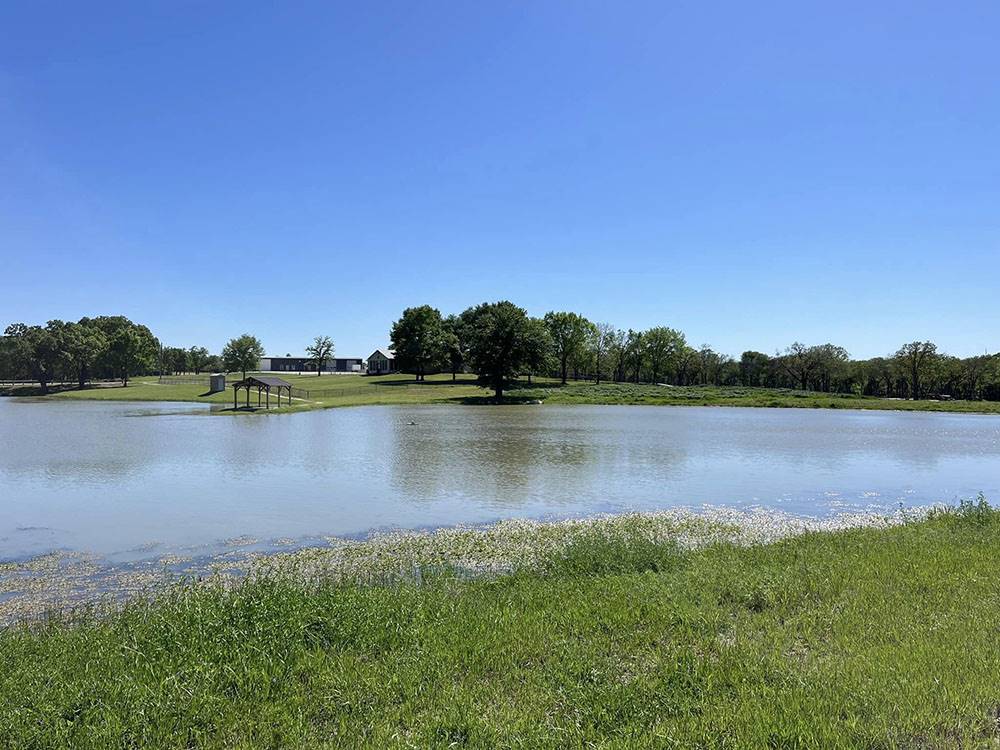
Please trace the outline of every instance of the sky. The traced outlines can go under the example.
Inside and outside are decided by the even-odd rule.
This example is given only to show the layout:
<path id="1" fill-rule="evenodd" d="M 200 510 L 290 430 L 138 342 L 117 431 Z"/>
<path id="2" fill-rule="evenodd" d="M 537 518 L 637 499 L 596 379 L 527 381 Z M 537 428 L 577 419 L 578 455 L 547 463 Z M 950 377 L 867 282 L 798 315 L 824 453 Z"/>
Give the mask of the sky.
<path id="1" fill-rule="evenodd" d="M 365 356 L 388 341 L 388 329 L 405 307 L 428 303 L 449 314 L 486 300 L 512 299 L 534 315 L 568 309 L 626 329 L 668 325 L 727 354 L 833 341 L 857 357 L 886 355 L 908 340 L 929 339 L 956 356 L 1000 350 L 1000 8 L 997 2 L 706 3 L 702 2 L 251 2 L 0 2 L 0 325 L 120 313 L 149 326 L 167 346 L 204 345 L 217 352 L 233 335 L 256 333 L 270 355 L 300 354 L 316 335 L 331 335 L 339 356 Z"/>

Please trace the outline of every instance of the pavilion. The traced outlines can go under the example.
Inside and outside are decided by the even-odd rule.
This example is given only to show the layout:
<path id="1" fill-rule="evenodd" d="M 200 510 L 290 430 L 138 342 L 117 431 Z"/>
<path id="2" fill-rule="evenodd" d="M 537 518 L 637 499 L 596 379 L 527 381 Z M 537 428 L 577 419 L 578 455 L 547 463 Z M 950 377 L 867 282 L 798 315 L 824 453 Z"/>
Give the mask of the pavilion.
<path id="1" fill-rule="evenodd" d="M 281 406 L 281 397 L 282 389 L 287 389 L 288 404 L 290 405 L 292 385 L 288 382 L 280 378 L 269 376 L 254 377 L 250 376 L 232 384 L 234 391 L 234 410 L 238 408 L 237 403 L 239 389 L 246 389 L 246 406 L 250 408 L 250 393 L 255 387 L 258 395 L 257 406 L 261 407 L 261 393 L 266 394 L 266 408 L 270 409 L 270 393 L 272 389 L 276 389 L 278 402 L 277 406 Z"/>

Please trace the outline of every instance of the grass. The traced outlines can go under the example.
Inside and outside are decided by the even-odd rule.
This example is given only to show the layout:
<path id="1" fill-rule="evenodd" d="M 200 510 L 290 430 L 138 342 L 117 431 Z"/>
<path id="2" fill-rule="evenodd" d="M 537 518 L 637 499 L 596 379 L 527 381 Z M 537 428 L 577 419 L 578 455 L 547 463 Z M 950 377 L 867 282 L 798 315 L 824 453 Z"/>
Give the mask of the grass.
<path id="1" fill-rule="evenodd" d="M 649 533 L 640 521 L 588 528 L 507 575 L 467 579 L 428 559 L 424 573 L 381 586 L 273 570 L 236 587 L 202 583 L 178 587 L 153 602 L 136 601 L 104 617 L 84 614 L 0 631 L 0 747 L 229 747 L 749 747 L 997 747 L 1000 700 L 1000 515 L 983 502 L 905 525 L 804 534 L 771 544 L 742 545 L 719 542 L 692 548 Z"/>
<path id="2" fill-rule="evenodd" d="M 534 383 L 519 382 L 507 391 L 507 403 L 539 402 L 557 404 L 771 407 L 864 409 L 1000 414 L 1000 402 L 955 400 L 949 401 L 887 399 L 846 394 L 831 394 L 783 389 L 704 386 L 672 387 L 646 384 L 573 382 L 562 385 L 554 379 L 535 379 Z M 310 398 L 294 398 L 291 407 L 283 406 L 281 412 L 300 411 L 335 407 L 379 404 L 492 403 L 490 392 L 479 387 L 472 376 L 466 375 L 453 382 L 450 375 L 429 376 L 425 382 L 416 382 L 408 375 L 366 377 L 354 375 L 318 376 L 277 373 L 296 387 L 311 390 Z M 132 379 L 129 387 L 101 387 L 79 390 L 71 389 L 52 394 L 46 398 L 142 401 L 182 401 L 215 404 L 221 407 L 232 404 L 232 391 L 206 395 L 207 386 L 184 384 L 162 384 L 154 377 Z"/>
<path id="3" fill-rule="evenodd" d="M 615 383 L 570 382 L 563 386 L 556 381 L 548 381 L 537 387 L 522 386 L 510 392 L 523 399 L 538 399 L 550 404 L 690 405 L 752 407 L 827 408 L 988 413 L 1000 413 L 1000 402 L 982 401 L 948 401 L 891 399 L 844 394 L 810 392 L 789 389 L 755 388 L 736 386 L 694 386 L 676 387 L 645 384 Z"/>

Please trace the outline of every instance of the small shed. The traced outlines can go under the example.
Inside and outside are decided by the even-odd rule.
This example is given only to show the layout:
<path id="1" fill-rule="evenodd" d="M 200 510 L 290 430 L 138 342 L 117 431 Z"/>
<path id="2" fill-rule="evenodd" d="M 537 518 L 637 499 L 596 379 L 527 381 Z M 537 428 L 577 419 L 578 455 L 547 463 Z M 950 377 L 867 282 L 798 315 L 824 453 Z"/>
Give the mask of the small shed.
<path id="1" fill-rule="evenodd" d="M 234 392 L 234 409 L 238 408 L 237 402 L 239 389 L 246 389 L 246 406 L 250 408 L 250 393 L 252 389 L 256 389 L 258 394 L 257 403 L 258 408 L 262 405 L 262 394 L 266 395 L 265 408 L 270 408 L 270 392 L 275 389 L 277 396 L 277 406 L 280 407 L 282 390 L 286 389 L 288 402 L 290 406 L 292 385 L 280 378 L 269 376 L 250 376 L 233 384 Z"/>
<path id="2" fill-rule="evenodd" d="M 226 391 L 226 374 L 212 374 L 210 377 L 210 393 L 216 393 Z"/>

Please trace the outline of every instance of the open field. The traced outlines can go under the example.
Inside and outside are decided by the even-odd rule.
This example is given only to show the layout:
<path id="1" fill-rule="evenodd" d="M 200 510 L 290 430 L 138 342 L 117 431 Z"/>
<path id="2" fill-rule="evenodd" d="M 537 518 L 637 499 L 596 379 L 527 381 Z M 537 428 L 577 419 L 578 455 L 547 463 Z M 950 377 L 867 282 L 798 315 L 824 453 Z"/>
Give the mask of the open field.
<path id="1" fill-rule="evenodd" d="M 236 587 L 204 582 L 175 588 L 152 602 L 139 600 L 102 616 L 83 614 L 0 631 L 0 747 L 164 747 L 995 747 L 1000 737 L 1000 615 L 1000 515 L 982 503 L 908 523 L 802 534 L 774 542 L 728 536 L 726 523 L 702 526 L 711 534 L 700 542 L 697 525 L 663 526 L 641 516 L 588 525 L 554 540 L 550 526 L 516 527 L 511 535 L 454 533 L 445 544 L 385 545 L 370 556 L 385 568 L 400 553 L 397 577 L 366 583 L 324 573 L 321 556 L 294 557 Z M 453 571 L 499 555 L 510 572 L 470 578 Z"/>
<path id="2" fill-rule="evenodd" d="M 536 379 L 532 385 L 522 381 L 506 392 L 511 403 L 538 401 L 550 404 L 577 404 L 768 407 L 867 409 L 1000 414 L 1000 402 L 982 401 L 916 401 L 764 388 L 700 386 L 676 387 L 649 384 L 570 382 L 563 387 L 556 379 Z M 346 406 L 378 404 L 489 403 L 491 392 L 480 388 L 472 376 L 464 374 L 454 383 L 450 375 L 428 376 L 425 382 L 416 382 L 408 375 L 366 377 L 354 375 L 323 376 L 274 373 L 290 382 L 296 388 L 310 390 L 310 396 L 294 398 L 292 407 L 282 407 L 282 412 Z M 232 406 L 232 391 L 206 395 L 207 387 L 190 384 L 160 384 L 155 377 L 134 378 L 128 388 L 110 387 L 66 390 L 52 394 L 49 398 L 152 401 L 186 401 Z"/>

